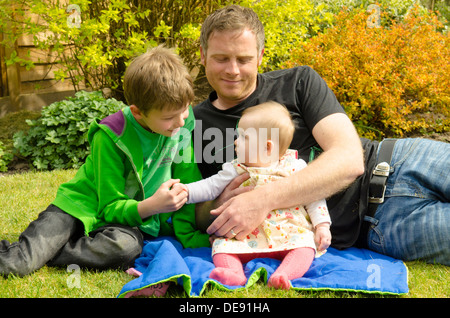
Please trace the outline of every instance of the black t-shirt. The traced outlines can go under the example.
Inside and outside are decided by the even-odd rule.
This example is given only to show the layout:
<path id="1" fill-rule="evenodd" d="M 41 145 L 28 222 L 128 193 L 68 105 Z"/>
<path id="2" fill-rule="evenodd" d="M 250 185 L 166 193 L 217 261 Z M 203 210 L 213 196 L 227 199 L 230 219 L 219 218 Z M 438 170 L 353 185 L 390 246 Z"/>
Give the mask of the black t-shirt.
<path id="1" fill-rule="evenodd" d="M 213 106 L 212 102 L 217 98 L 217 94 L 213 91 L 208 99 L 194 107 L 194 113 L 197 121 L 193 136 L 196 158 L 200 171 L 205 178 L 218 172 L 221 168 L 222 164 L 235 158 L 234 147 L 234 140 L 237 136 L 236 127 L 241 114 L 245 109 L 270 100 L 276 101 L 286 106 L 295 122 L 296 130 L 290 148 L 298 150 L 299 158 L 309 162 L 311 151 L 319 147 L 312 134 L 312 129 L 322 119 L 334 113 L 345 113 L 343 108 L 325 82 L 314 70 L 306 66 L 276 71 L 257 75 L 257 88 L 246 100 L 230 109 L 226 110 L 220 110 Z M 332 222 L 332 247 L 343 248 L 354 245 L 358 237 L 361 221 L 364 216 L 367 206 L 368 177 L 362 175 L 347 190 L 335 195 L 327 200 Z M 366 167 L 372 171 L 373 165 L 373 155 L 376 151 L 377 143 L 361 139 L 366 153 Z"/>

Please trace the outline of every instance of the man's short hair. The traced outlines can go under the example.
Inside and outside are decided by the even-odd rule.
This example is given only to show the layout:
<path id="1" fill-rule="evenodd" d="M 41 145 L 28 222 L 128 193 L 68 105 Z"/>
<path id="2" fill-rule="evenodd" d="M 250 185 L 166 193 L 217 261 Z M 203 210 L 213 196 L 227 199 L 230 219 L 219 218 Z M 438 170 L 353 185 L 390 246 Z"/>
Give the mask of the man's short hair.
<path id="1" fill-rule="evenodd" d="M 231 5 L 217 10 L 207 17 L 202 25 L 200 39 L 200 45 L 206 53 L 208 46 L 208 41 L 212 33 L 216 31 L 218 32 L 225 31 L 232 31 L 248 29 L 254 33 L 256 37 L 258 54 L 260 53 L 264 47 L 265 39 L 264 28 L 256 13 L 252 9 L 236 5 Z"/>

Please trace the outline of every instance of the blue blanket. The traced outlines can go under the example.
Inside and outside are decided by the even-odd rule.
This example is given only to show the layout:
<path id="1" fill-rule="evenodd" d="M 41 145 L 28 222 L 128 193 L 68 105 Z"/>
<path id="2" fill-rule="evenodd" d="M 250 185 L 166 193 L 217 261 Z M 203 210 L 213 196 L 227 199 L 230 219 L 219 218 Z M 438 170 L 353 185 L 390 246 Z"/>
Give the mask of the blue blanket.
<path id="1" fill-rule="evenodd" d="M 262 277 L 266 283 L 270 276 L 280 264 L 278 260 L 266 258 L 255 259 L 245 264 L 245 272 L 248 279 L 246 286 L 231 286 L 223 285 L 208 277 L 214 266 L 211 255 L 211 248 L 184 249 L 180 243 L 171 237 L 162 237 L 145 242 L 143 251 L 135 262 L 135 270 L 143 274 L 124 285 L 117 297 L 124 297 L 164 282 L 174 282 L 182 286 L 190 297 L 201 296 L 208 284 L 212 284 L 219 288 L 231 291 L 238 288 L 248 288 Z M 390 294 L 408 294 L 407 268 L 403 262 L 365 249 L 351 248 L 340 250 L 328 248 L 327 252 L 322 256 L 314 260 L 310 268 L 304 276 L 291 281 L 292 288 L 298 290 L 327 290 Z"/>

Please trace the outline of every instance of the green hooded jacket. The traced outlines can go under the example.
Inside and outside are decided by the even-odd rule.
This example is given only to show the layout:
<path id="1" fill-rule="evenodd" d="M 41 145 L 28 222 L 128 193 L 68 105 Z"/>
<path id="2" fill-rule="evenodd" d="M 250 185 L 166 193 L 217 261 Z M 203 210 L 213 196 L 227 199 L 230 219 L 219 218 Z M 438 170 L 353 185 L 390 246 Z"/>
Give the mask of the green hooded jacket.
<path id="1" fill-rule="evenodd" d="M 109 224 L 120 224 L 132 227 L 139 227 L 142 232 L 152 236 L 175 235 L 185 247 L 194 247 L 209 246 L 209 236 L 196 229 L 194 204 L 186 205 L 176 212 L 156 214 L 144 220 L 140 216 L 137 209 L 138 203 L 146 198 L 142 180 L 144 165 L 144 159 L 139 137 L 132 124 L 125 114 L 130 109 L 124 109 L 101 120 L 96 120 L 91 124 L 88 135 L 91 152 L 83 165 L 72 180 L 60 186 L 53 204 L 81 221 L 84 225 L 86 235 L 102 226 Z M 145 169 L 151 169 L 152 176 L 150 180 L 151 195 L 147 189 L 147 197 L 152 195 L 162 183 L 170 179 L 180 179 L 182 183 L 188 183 L 200 180 L 201 176 L 196 164 L 191 137 L 191 133 L 195 125 L 194 115 L 190 107 L 189 116 L 177 138 L 154 134 L 154 140 L 148 140 L 156 145 L 152 155 L 152 164 Z"/>

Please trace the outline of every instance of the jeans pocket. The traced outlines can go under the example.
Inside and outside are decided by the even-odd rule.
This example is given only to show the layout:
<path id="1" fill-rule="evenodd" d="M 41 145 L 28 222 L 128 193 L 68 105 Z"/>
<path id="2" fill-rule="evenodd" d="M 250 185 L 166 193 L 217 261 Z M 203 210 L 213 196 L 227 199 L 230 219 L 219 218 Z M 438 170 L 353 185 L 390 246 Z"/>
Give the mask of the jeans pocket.
<path id="1" fill-rule="evenodd" d="M 368 245 L 369 249 L 373 250 L 381 254 L 385 254 L 385 249 L 384 238 L 382 233 L 378 226 L 372 225 L 371 224 L 368 233 Z"/>

